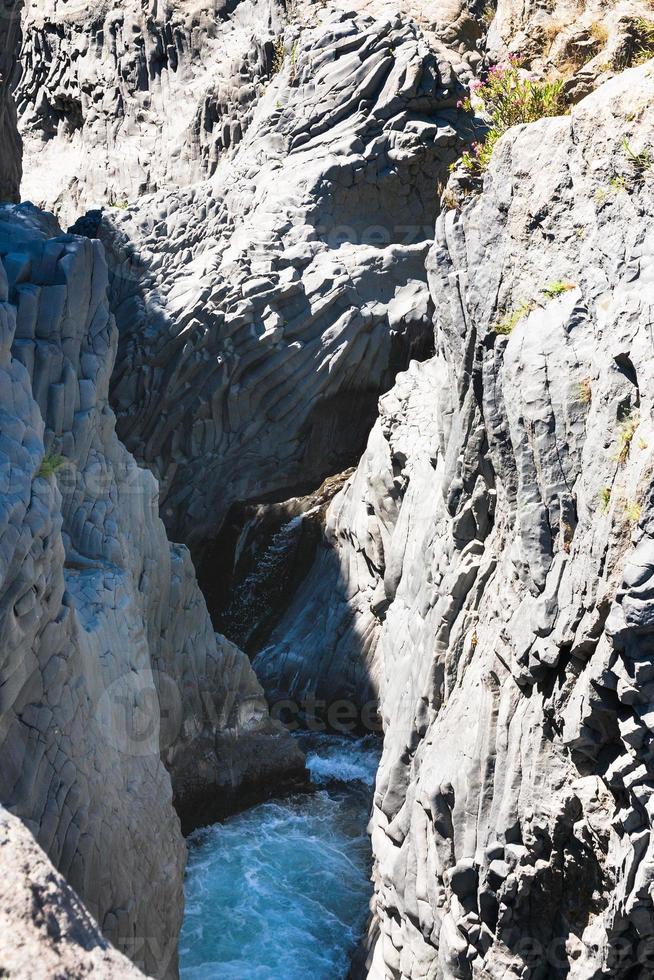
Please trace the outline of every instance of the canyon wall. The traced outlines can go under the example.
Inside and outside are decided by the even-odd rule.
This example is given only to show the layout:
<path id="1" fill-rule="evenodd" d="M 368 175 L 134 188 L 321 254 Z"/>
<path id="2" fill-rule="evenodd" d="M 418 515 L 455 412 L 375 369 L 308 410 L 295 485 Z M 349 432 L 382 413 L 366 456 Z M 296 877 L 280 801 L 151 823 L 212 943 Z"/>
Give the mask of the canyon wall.
<path id="1" fill-rule="evenodd" d="M 170 532 L 199 552 L 219 531 L 232 504 L 313 491 L 322 479 L 357 461 L 375 417 L 377 399 L 412 356 L 425 357 L 430 352 L 432 312 L 424 264 L 437 209 L 435 189 L 462 148 L 470 123 L 455 107 L 464 91 L 442 48 L 432 51 L 418 27 L 394 14 L 379 21 L 326 8 L 284 25 L 276 4 L 261 2 L 230 5 L 211 15 L 196 5 L 161 6 L 153 18 L 136 4 L 119 17 L 77 6 L 64 18 L 44 4 L 32 9 L 24 24 L 23 73 L 17 96 L 26 151 L 25 193 L 69 219 L 93 207 L 74 229 L 103 241 L 110 269 L 110 297 L 121 337 L 111 393 L 120 438 L 160 481 L 162 516 Z M 470 69 L 457 61 L 462 77 Z"/>
<path id="2" fill-rule="evenodd" d="M 152 972 L 174 975 L 176 939 L 181 917 L 184 847 L 172 798 L 186 821 L 201 801 L 208 809 L 234 803 L 234 793 L 302 773 L 302 758 L 289 737 L 269 719 L 266 701 L 244 654 L 213 631 L 186 547 L 168 543 L 158 512 L 157 484 L 149 472 L 140 468 L 118 440 L 107 396 L 117 337 L 106 294 L 107 272 L 100 243 L 60 234 L 55 221 L 27 204 L 0 208 L 0 266 L 3 325 L 3 442 L 1 638 L 2 655 L 0 800 L 31 827 L 36 838 L 97 919 L 104 933 Z"/>
<path id="3" fill-rule="evenodd" d="M 17 113 L 12 91 L 17 71 L 17 58 L 20 46 L 22 3 L 17 0 L 2 0 L 0 7 L 0 26 L 2 33 L 0 37 L 0 144 L 2 148 L 0 155 L 0 201 L 18 202 L 19 198 L 19 190 L 22 168 L 22 147 L 17 125 Z"/>
<path id="4" fill-rule="evenodd" d="M 372 822 L 375 896 L 364 975 L 369 978 L 476 977 L 646 977 L 653 969 L 651 712 L 652 708 L 652 304 L 654 296 L 651 165 L 642 153 L 654 138 L 652 63 L 616 77 L 579 104 L 570 115 L 511 130 L 498 145 L 480 197 L 439 217 L 428 264 L 435 317 L 437 355 L 405 372 L 380 403 L 380 416 L 357 471 L 328 511 L 324 550 L 302 605 L 313 603 L 338 630 L 320 640 L 309 615 L 293 609 L 275 641 L 292 661 L 293 684 L 330 687 L 333 678 L 367 673 L 379 687 L 385 735 Z"/>
<path id="5" fill-rule="evenodd" d="M 327 510 L 313 565 L 268 632 L 254 666 L 271 695 L 353 702 L 359 712 L 378 697 L 385 735 L 372 819 L 375 897 L 361 970 L 369 979 L 648 976 L 652 962 L 651 594 L 652 534 L 652 84 L 651 64 L 622 72 L 639 54 L 633 27 L 642 3 L 534 4 L 454 2 L 435 12 L 411 5 L 420 26 L 380 2 L 350 14 L 333 5 L 290 20 L 276 3 L 133 5 L 120 10 L 34 3 L 25 14 L 22 71 L 16 92 L 28 174 L 24 192 L 75 225 L 73 236 L 31 205 L 0 208 L 1 388 L 0 626 L 2 643 L 0 800 L 22 819 L 110 938 L 148 972 L 174 977 L 184 849 L 173 801 L 186 823 L 207 799 L 244 800 L 251 789 L 299 775 L 303 760 L 270 717 L 263 693 L 244 653 L 213 631 L 185 543 L 201 555 L 236 505 L 275 501 L 299 518 L 285 498 L 314 490 L 325 476 L 363 458 Z M 499 58 L 529 38 L 532 68 L 567 75 L 572 114 L 514 129 L 500 141 L 480 195 L 436 217 L 449 166 L 472 136 L 473 121 L 456 109 L 490 23 L 488 49 Z M 15 133 L 0 154 L 6 198 L 15 199 L 19 161 Z M 0 63 L 5 104 L 13 51 Z M 185 545 L 169 544 L 159 514 Z"/>
<path id="6" fill-rule="evenodd" d="M 125 957 L 112 948 L 102 935 L 97 925 L 63 877 L 58 873 L 23 823 L 0 807 L 0 854 L 2 858 L 2 876 L 0 880 L 0 943 L 3 973 L 7 977 L 18 977 L 22 980 L 49 980 L 53 977 L 64 977 L 68 980 L 81 980 L 92 975 L 108 980 L 136 980 L 144 975 Z"/>

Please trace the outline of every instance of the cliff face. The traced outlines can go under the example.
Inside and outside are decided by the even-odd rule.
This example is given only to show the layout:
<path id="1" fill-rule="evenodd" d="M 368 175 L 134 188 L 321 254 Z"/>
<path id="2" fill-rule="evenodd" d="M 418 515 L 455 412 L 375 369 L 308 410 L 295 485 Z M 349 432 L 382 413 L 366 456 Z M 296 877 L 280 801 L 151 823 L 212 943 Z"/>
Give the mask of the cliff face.
<path id="1" fill-rule="evenodd" d="M 335 11 L 306 11 L 286 27 L 275 4 L 259 2 L 211 9 L 189 4 L 157 7 L 156 17 L 133 5 L 120 15 L 82 6 L 66 17 L 40 3 L 25 19 L 22 81 L 17 94 L 29 173 L 23 193 L 69 217 L 107 202 L 118 206 L 90 214 L 75 227 L 104 241 L 111 274 L 111 301 L 121 337 L 111 392 L 121 440 L 160 480 L 162 515 L 171 533 L 198 549 L 217 533 L 232 503 L 303 493 L 358 459 L 375 416 L 376 399 L 412 357 L 429 353 L 431 313 L 424 263 L 437 207 L 434 189 L 461 148 L 465 120 L 455 109 L 463 90 L 442 49 L 431 51 L 420 31 L 394 14 L 384 21 Z"/>
<path id="2" fill-rule="evenodd" d="M 380 415 L 356 474 L 330 507 L 324 548 L 316 569 L 262 659 L 266 683 L 330 691 L 336 677 L 372 678 L 380 690 L 385 737 L 372 824 L 376 892 L 367 977 L 624 977 L 651 972 L 651 708 L 652 442 L 651 419 L 652 187 L 650 171 L 624 149 L 650 147 L 654 128 L 651 65 L 621 75 L 578 105 L 571 115 L 512 130 L 500 143 L 480 198 L 440 217 L 428 263 L 435 314 L 437 355 L 411 367 L 380 402 Z M 520 311 L 508 337 L 494 330 L 510 311 Z M 324 611 L 324 621 L 314 628 L 315 607 Z"/>
<path id="3" fill-rule="evenodd" d="M 214 796 L 223 807 L 236 786 L 281 779 L 302 769 L 302 759 L 287 736 L 271 722 L 262 692 L 243 653 L 213 632 L 186 548 L 168 543 L 158 512 L 157 485 L 150 473 L 139 468 L 117 438 L 106 395 L 116 347 L 116 329 L 106 301 L 107 272 L 100 243 L 61 234 L 52 218 L 26 205 L 0 209 L 0 280 L 2 287 L 2 446 L 0 635 L 2 654 L 0 800 L 31 827 L 39 843 L 96 917 L 105 935 L 153 975 L 176 975 L 176 939 L 181 918 L 184 847 L 171 797 L 183 811 Z"/>
<path id="4" fill-rule="evenodd" d="M 22 3 L 17 0 L 2 0 L 0 7 L 0 23 L 2 27 L 2 38 L 0 42 L 0 144 L 2 148 L 0 155 L 0 202 L 15 202 L 19 200 L 19 190 L 22 168 L 21 140 L 18 132 L 16 107 L 12 94 L 12 87 L 15 80 L 17 57 L 20 45 Z"/>
<path id="5" fill-rule="evenodd" d="M 269 716 L 262 690 L 244 654 L 212 629 L 186 546 L 169 544 L 162 521 L 200 552 L 236 503 L 269 501 L 293 520 L 314 503 L 285 502 L 350 463 L 372 429 L 357 469 L 328 508 L 316 559 L 278 622 L 264 610 L 262 633 L 272 630 L 254 665 L 267 690 L 300 701 L 349 699 L 362 711 L 379 696 L 385 736 L 372 820 L 375 894 L 364 972 L 370 980 L 647 976 L 652 970 L 652 594 L 654 511 L 652 496 L 652 65 L 618 74 L 564 116 L 511 130 L 498 146 L 480 196 L 438 217 L 435 191 L 469 134 L 456 104 L 491 13 L 489 48 L 498 56 L 528 37 L 532 66 L 561 73 L 572 58 L 568 92 L 573 102 L 639 55 L 632 27 L 645 8 L 636 2 L 549 5 L 500 1 L 495 10 L 457 0 L 434 11 L 412 4 L 425 30 L 395 14 L 377 19 L 332 8 L 288 25 L 276 3 L 133 5 L 126 8 L 30 6 L 24 24 L 23 72 L 17 96 L 33 194 L 68 218 L 97 205 L 74 227 L 101 240 L 62 234 L 51 217 L 27 206 L 0 209 L 1 410 L 0 581 L 0 800 L 21 818 L 112 940 L 150 973 L 174 977 L 184 849 L 173 801 L 185 820 L 201 805 L 298 774 L 303 761 Z M 2 173 L 18 174 L 13 136 Z M 442 37 L 459 53 L 444 57 Z"/>
<path id="6" fill-rule="evenodd" d="M 0 880 L 0 942 L 2 950 L 2 966 L 6 977 L 19 977 L 23 980 L 46 980 L 53 977 L 64 977 L 68 980 L 80 980 L 91 975 L 108 980 L 135 980 L 144 975 L 104 939 L 97 925 L 63 877 L 57 872 L 22 822 L 0 807 L 0 855 L 2 859 L 2 876 Z"/>

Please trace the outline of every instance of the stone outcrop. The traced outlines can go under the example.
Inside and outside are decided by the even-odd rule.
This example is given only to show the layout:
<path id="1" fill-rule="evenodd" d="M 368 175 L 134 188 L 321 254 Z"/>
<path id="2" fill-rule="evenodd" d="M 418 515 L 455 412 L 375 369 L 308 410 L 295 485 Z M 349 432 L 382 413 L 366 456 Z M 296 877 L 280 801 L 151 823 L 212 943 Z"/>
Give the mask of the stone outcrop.
<path id="1" fill-rule="evenodd" d="M 104 934 L 152 975 L 175 976 L 177 935 L 182 913 L 182 875 L 185 852 L 172 796 L 187 822 L 199 801 L 225 807 L 240 784 L 249 792 L 259 783 L 279 782 L 303 769 L 301 756 L 289 737 L 271 722 L 262 692 L 243 652 L 214 634 L 186 547 L 169 544 L 158 511 L 158 486 L 148 471 L 140 469 L 115 435 L 115 420 L 108 404 L 108 386 L 118 338 L 107 300 L 107 270 L 100 243 L 60 233 L 55 220 L 28 205 L 0 208 L 0 314 L 2 318 L 0 552 L 0 628 L 3 684 L 0 690 L 0 800 L 27 823 L 37 840 L 97 920 Z"/>
<path id="2" fill-rule="evenodd" d="M 0 858 L 2 869 L 0 880 L 0 941 L 2 973 L 4 977 L 25 980 L 50 980 L 55 977 L 77 980 L 91 976 L 108 980 L 136 980 L 144 975 L 125 957 L 112 948 L 102 935 L 97 924 L 62 876 L 58 873 L 22 822 L 0 807 Z"/>
<path id="3" fill-rule="evenodd" d="M 493 61 L 503 61 L 510 55 L 517 58 L 533 72 L 550 77 L 564 79 L 567 100 L 577 101 L 622 70 L 642 59 L 643 51 L 651 49 L 651 40 L 644 37 L 643 24 L 652 26 L 652 7 L 648 0 L 549 0 L 545 4 L 534 0 L 497 0 L 485 43 L 486 55 Z"/>
<path id="4" fill-rule="evenodd" d="M 233 154 L 222 160 L 211 180 L 188 189 L 162 192 L 98 220 L 91 213 L 77 228 L 99 236 L 107 248 L 112 278 L 111 295 L 121 337 L 112 395 L 120 434 L 130 450 L 160 479 L 162 515 L 170 531 L 196 550 L 218 531 L 233 502 L 284 498 L 316 487 L 322 479 L 355 461 L 373 421 L 378 394 L 390 386 L 397 370 L 429 351 L 431 307 L 423 268 L 436 204 L 434 188 L 462 144 L 456 129 L 466 124 L 454 104 L 462 91 L 448 63 L 431 53 L 415 27 L 399 19 L 378 22 L 341 15 L 287 40 L 283 64 L 259 99 L 246 132 Z"/>
<path id="5" fill-rule="evenodd" d="M 467 121 L 455 108 L 463 90 L 442 46 L 432 51 L 418 28 L 393 13 L 381 21 L 327 9 L 285 24 L 276 3 L 259 2 L 216 10 L 209 4 L 158 5 L 155 17 L 135 3 L 120 14 L 79 4 L 66 15 L 44 3 L 31 8 L 24 25 L 23 75 L 16 95 L 26 150 L 24 194 L 70 218 L 87 208 L 113 204 L 102 213 L 91 211 L 75 229 L 100 238 L 106 247 L 120 344 L 111 393 L 121 439 L 160 480 L 162 516 L 171 533 L 197 550 L 218 532 L 232 504 L 304 493 L 357 460 L 375 416 L 376 399 L 412 357 L 429 353 L 431 310 L 424 265 L 437 207 L 435 188 L 462 147 Z"/>
<path id="6" fill-rule="evenodd" d="M 2 32 L 0 39 L 0 202 L 17 202 L 19 198 L 19 190 L 22 168 L 21 142 L 17 127 L 17 113 L 12 91 L 17 69 L 17 58 L 21 40 L 20 22 L 22 7 L 20 0 L 3 0 L 0 4 L 0 25 Z"/>
<path id="7" fill-rule="evenodd" d="M 365 975 L 371 979 L 435 977 L 620 977 L 649 975 L 652 968 L 652 816 L 651 718 L 652 434 L 651 307 L 654 296 L 651 166 L 647 152 L 654 138 L 651 64 L 624 73 L 581 102 L 570 115 L 511 130 L 499 143 L 481 197 L 439 218 L 428 265 L 436 317 L 436 356 L 404 373 L 380 403 L 380 416 L 357 471 L 329 508 L 323 554 L 304 594 L 262 657 L 266 684 L 330 694 L 349 676 L 355 698 L 368 677 L 379 690 L 385 737 L 372 821 L 375 897 Z M 319 609 L 322 629 L 312 628 Z"/>
<path id="8" fill-rule="evenodd" d="M 187 186 L 213 171 L 221 154 L 237 143 L 247 125 L 248 111 L 272 56 L 271 38 L 281 30 L 284 7 L 276 0 L 247 3 L 224 3 L 219 0 L 179 0 L 153 4 L 143 0 L 112 6 L 82 2 L 63 7 L 52 0 L 27 5 L 23 26 L 22 73 L 16 96 L 25 149 L 23 198 L 56 211 L 61 221 L 71 222 L 88 208 L 106 203 L 122 207 L 163 186 Z"/>

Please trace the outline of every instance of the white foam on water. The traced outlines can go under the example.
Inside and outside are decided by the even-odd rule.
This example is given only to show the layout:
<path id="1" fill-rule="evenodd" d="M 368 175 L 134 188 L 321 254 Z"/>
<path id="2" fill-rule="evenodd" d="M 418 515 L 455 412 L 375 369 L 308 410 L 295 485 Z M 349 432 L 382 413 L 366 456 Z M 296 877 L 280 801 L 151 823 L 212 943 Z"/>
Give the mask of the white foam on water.
<path id="1" fill-rule="evenodd" d="M 347 976 L 350 955 L 365 925 L 370 895 L 370 849 L 366 832 L 374 774 L 379 752 L 375 741 L 314 736 L 310 741 L 308 759 L 313 781 L 319 785 L 315 792 L 266 803 L 190 835 L 186 884 L 186 910 L 180 945 L 180 970 L 183 980 L 334 980 Z"/>

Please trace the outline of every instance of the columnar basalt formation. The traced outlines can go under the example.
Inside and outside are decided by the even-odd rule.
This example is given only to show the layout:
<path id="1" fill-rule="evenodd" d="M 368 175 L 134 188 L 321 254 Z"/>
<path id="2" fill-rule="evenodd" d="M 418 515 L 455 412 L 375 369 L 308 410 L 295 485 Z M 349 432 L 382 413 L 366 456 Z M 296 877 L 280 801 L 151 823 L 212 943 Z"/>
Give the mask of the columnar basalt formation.
<path id="1" fill-rule="evenodd" d="M 16 96 L 25 149 L 23 197 L 56 211 L 62 221 L 71 222 L 88 208 L 106 203 L 122 207 L 163 186 L 188 186 L 214 170 L 220 156 L 238 143 L 249 120 L 249 105 L 262 88 L 260 83 L 272 57 L 272 44 L 263 41 L 281 30 L 283 6 L 275 0 L 259 0 L 253 3 L 225 3 L 220 0 L 183 0 L 153 4 L 144 0 L 113 6 L 83 2 L 63 7 L 52 1 L 28 3 L 23 26 L 22 73 Z"/>
<path id="2" fill-rule="evenodd" d="M 21 34 L 20 30 L 22 5 L 21 0 L 3 0 L 0 4 L 0 27 L 2 32 L 0 39 L 0 202 L 18 202 L 22 167 L 21 142 L 17 127 L 17 116 L 15 103 L 12 94 L 12 89 L 15 79 Z"/>
<path id="3" fill-rule="evenodd" d="M 303 493 L 355 460 L 374 419 L 376 399 L 411 357 L 429 353 L 431 309 L 424 266 L 436 203 L 434 188 L 463 142 L 457 131 L 466 121 L 454 107 L 462 91 L 449 64 L 431 53 L 416 28 L 398 18 L 380 23 L 341 15 L 288 41 L 283 63 L 258 103 L 234 156 L 221 162 L 210 182 L 148 197 L 123 211 L 90 215 L 75 227 L 101 238 L 107 249 L 112 276 L 111 295 L 121 337 L 111 394 L 120 433 L 129 449 L 160 477 L 162 514 L 171 532 L 196 548 L 219 530 L 231 503 Z"/>
<path id="4" fill-rule="evenodd" d="M 653 63 L 624 71 L 647 54 L 637 25 L 645 2 L 447 3 L 437 13 L 415 2 L 420 26 L 376 3 L 346 14 L 337 4 L 292 18 L 275 1 L 142 3 L 111 10 L 34 1 L 27 12 L 17 95 L 29 175 L 24 191 L 66 220 L 88 212 L 63 236 L 56 220 L 28 205 L 0 208 L 0 800 L 25 822 L 105 934 L 147 972 L 174 979 L 186 824 L 303 772 L 301 754 L 272 720 L 247 657 L 213 630 L 186 544 L 208 561 L 226 516 L 239 509 L 260 527 L 267 548 L 295 556 L 293 537 L 311 491 L 367 449 L 325 514 L 315 559 L 295 592 L 281 599 L 271 586 L 278 566 L 252 580 L 235 616 L 264 601 L 242 632 L 266 690 L 307 710 L 347 699 L 362 711 L 378 698 L 385 732 L 371 825 L 376 890 L 361 970 L 367 980 L 646 977 L 654 973 L 654 572 L 652 305 L 654 304 Z M 499 142 L 479 195 L 438 216 L 437 190 L 470 136 L 467 115 L 456 108 L 487 31 L 491 59 L 521 50 L 536 74 L 564 78 L 571 114 L 510 130 Z M 0 148 L 2 195 L 15 199 L 20 168 L 9 84 L 19 37 L 15 3 L 0 47 Z"/>
<path id="5" fill-rule="evenodd" d="M 312 615 L 293 608 L 263 658 L 270 668 L 266 683 L 331 692 L 334 678 L 369 675 L 378 682 L 385 733 L 372 825 L 376 891 L 366 975 L 372 980 L 428 977 L 645 977 L 653 969 L 651 717 L 652 434 L 651 307 L 654 296 L 651 175 L 624 148 L 645 149 L 654 137 L 652 65 L 624 73 L 579 104 L 571 115 L 512 130 L 499 145 L 480 198 L 440 217 L 428 264 L 436 317 L 436 357 L 412 367 L 380 402 L 380 417 L 355 475 L 329 509 L 324 554 L 301 602 Z M 336 629 L 314 630 L 315 607 Z"/>
<path id="6" fill-rule="evenodd" d="M 279 781 L 302 770 L 302 758 L 288 736 L 270 721 L 263 694 L 244 654 L 213 631 L 186 547 L 169 544 L 158 514 L 157 484 L 149 472 L 139 468 L 117 438 L 107 396 L 117 337 L 106 294 L 107 272 L 100 243 L 61 234 L 54 220 L 28 205 L 0 208 L 0 269 L 2 328 L 2 454 L 0 614 L 3 683 L 0 693 L 0 800 L 29 825 L 42 847 L 96 917 L 104 934 L 152 975 L 175 976 L 177 935 L 182 913 L 183 843 L 172 797 L 183 811 L 192 803 L 232 797 L 236 786 Z"/>
<path id="7" fill-rule="evenodd" d="M 7 977 L 15 977 L 24 980 L 49 980 L 54 977 L 64 977 L 68 980 L 81 980 L 90 976 L 111 980 L 136 980 L 144 976 L 128 959 L 111 947 L 88 912 L 62 875 L 58 873 L 22 822 L 0 807 L 0 855 L 2 866 L 0 881 L 0 943 L 3 973 Z"/>

